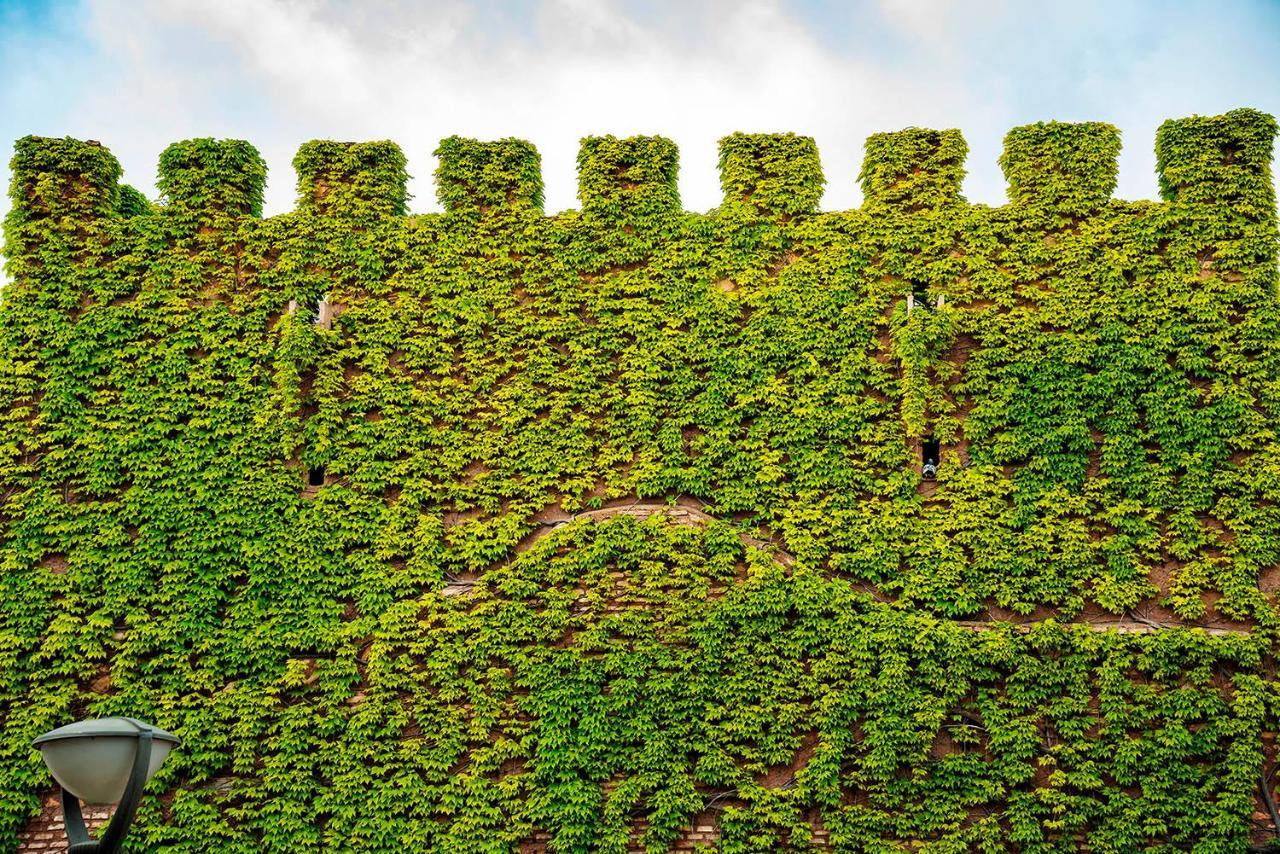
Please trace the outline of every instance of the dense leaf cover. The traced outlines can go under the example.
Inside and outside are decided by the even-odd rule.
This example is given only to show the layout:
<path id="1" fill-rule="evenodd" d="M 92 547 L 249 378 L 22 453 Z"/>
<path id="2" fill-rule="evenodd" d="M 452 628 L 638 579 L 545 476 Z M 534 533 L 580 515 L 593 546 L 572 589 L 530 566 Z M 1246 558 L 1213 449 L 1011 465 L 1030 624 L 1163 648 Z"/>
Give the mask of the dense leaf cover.
<path id="1" fill-rule="evenodd" d="M 909 130 L 868 140 L 861 210 L 817 213 L 824 177 L 810 138 L 735 134 L 721 142 L 724 205 L 705 215 L 680 210 L 676 146 L 664 138 L 587 138 L 580 149 L 581 210 L 544 216 L 538 152 L 523 141 L 442 141 L 437 181 L 445 214 L 406 215 L 406 160 L 394 143 L 308 143 L 298 154 L 299 210 L 260 219 L 265 166 L 252 145 L 206 139 L 174 144 L 161 156 L 159 204 L 120 184 L 118 162 L 99 144 L 29 137 L 17 143 L 4 243 L 10 281 L 0 308 L 0 848 L 11 848 L 49 785 L 30 738 L 79 715 L 129 714 L 153 720 L 185 740 L 154 782 L 130 851 L 512 850 L 542 834 L 556 851 L 668 850 L 703 815 L 718 823 L 725 852 L 807 850 L 819 827 L 840 851 L 1241 851 L 1247 843 L 1280 706 L 1274 667 L 1280 558 L 1280 321 L 1271 116 L 1245 110 L 1165 123 L 1156 141 L 1164 202 L 1112 201 L 1119 137 L 1110 125 L 1045 123 L 1010 131 L 1002 159 L 1013 201 L 999 208 L 967 204 L 959 194 L 966 148 L 958 131 Z M 698 506 L 709 522 L 589 512 L 643 501 Z M 937 484 L 921 483 L 919 441 L 932 435 L 943 448 Z M 1100 630 L 1092 621 L 1156 623 L 1147 633 Z M 308 309 L 324 296 L 335 310 L 331 328 Z"/>

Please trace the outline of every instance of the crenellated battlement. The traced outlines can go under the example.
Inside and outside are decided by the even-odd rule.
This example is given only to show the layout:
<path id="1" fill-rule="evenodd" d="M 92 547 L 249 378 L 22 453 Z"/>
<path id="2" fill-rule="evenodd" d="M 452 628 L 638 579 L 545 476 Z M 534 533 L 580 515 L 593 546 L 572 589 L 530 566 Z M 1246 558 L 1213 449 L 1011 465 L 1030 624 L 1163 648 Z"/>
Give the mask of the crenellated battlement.
<path id="1" fill-rule="evenodd" d="M 1246 108 L 1222 116 L 1170 120 L 1160 127 L 1156 145 L 1161 196 L 1177 204 L 1246 204 L 1249 217 L 1262 221 L 1274 215 L 1274 191 L 1268 170 L 1275 123 L 1270 117 Z M 1044 122 L 1011 129 L 999 161 L 1007 180 L 1010 203 L 1073 215 L 1091 215 L 1109 201 L 1116 184 L 1119 132 L 1105 123 Z M 135 192 L 119 187 L 120 164 L 97 142 L 27 137 L 15 146 L 13 204 L 27 216 L 75 216 L 86 219 L 139 212 Z M 868 137 L 860 176 L 866 212 L 930 212 L 963 203 L 961 190 L 968 148 L 959 130 L 910 129 Z M 407 159 L 393 142 L 341 143 L 321 140 L 302 145 L 295 159 L 300 212 L 337 216 L 399 216 L 407 214 Z M 663 137 L 585 137 L 579 153 L 579 195 L 583 212 L 597 218 L 619 220 L 680 212 L 677 146 Z M 762 215 L 796 216 L 816 213 L 825 181 L 815 141 L 795 134 L 738 134 L 721 139 L 719 169 L 726 200 L 720 211 L 751 209 Z M 198 217 L 260 216 L 266 168 L 254 147 L 245 141 L 197 139 L 173 144 L 161 155 L 159 169 L 160 207 Z M 449 137 L 437 147 L 436 194 L 447 213 L 541 210 L 543 181 L 539 154 L 533 144 L 516 138 L 490 142 Z M 120 208 L 122 191 L 130 201 Z"/>
<path id="2" fill-rule="evenodd" d="M 184 312 L 250 304 L 287 321 L 278 330 L 291 348 L 307 343 L 298 323 L 321 312 L 326 333 L 373 323 L 414 350 L 387 295 L 435 309 L 460 293 L 478 300 L 483 279 L 485 312 L 538 312 L 541 299 L 589 303 L 603 293 L 648 294 L 622 312 L 642 311 L 624 339 L 647 354 L 669 340 L 641 341 L 692 308 L 670 304 L 690 299 L 707 311 L 724 299 L 712 327 L 724 335 L 747 334 L 757 310 L 811 311 L 838 299 L 855 338 L 844 341 L 839 359 L 862 360 L 885 374 L 865 377 L 880 418 L 892 415 L 898 449 L 935 455 L 928 467 L 951 473 L 976 457 L 1015 473 L 1040 454 L 1026 434 L 1012 435 L 1003 388 L 1045 352 L 1073 352 L 1062 370 L 1084 383 L 1092 359 L 1127 359 L 1132 383 L 1156 382 L 1148 356 L 1164 347 L 1163 368 L 1185 385 L 1169 399 L 1201 400 L 1208 376 L 1230 388 L 1257 380 L 1274 341 L 1276 213 L 1269 158 L 1277 123 L 1263 113 L 1241 109 L 1222 116 L 1170 120 L 1158 132 L 1157 151 L 1164 202 L 1114 201 L 1120 138 L 1106 123 L 1041 122 L 1009 130 L 1000 159 L 1011 201 L 1000 208 L 967 204 L 960 193 L 968 147 L 959 131 L 911 128 L 869 136 L 860 177 L 866 200 L 857 211 L 818 212 L 825 177 L 815 141 L 796 134 L 731 134 L 719 142 L 723 203 L 705 215 L 683 212 L 677 188 L 678 146 L 660 136 L 584 138 L 578 155 L 580 211 L 545 216 L 539 151 L 527 141 L 445 138 L 437 149 L 436 187 L 445 213 L 407 216 L 407 157 L 394 142 L 308 141 L 294 158 L 299 198 L 296 212 L 261 220 L 266 164 L 249 142 L 205 138 L 174 143 L 159 158 L 160 200 L 153 205 L 122 185 L 118 161 L 99 143 L 28 137 L 17 142 L 5 235 L 11 285 L 3 301 L 12 316 L 45 304 L 76 311 L 71 317 L 40 315 L 50 329 L 108 302 L 120 308 L 150 290 L 183 300 Z M 1075 427 L 1067 469 L 1081 484 L 1106 474 L 1108 418 L 1121 386 L 1096 380 L 1089 425 Z M 1102 607 L 1150 594 L 1151 553 L 1130 545 L 1135 569 L 1123 595 L 1092 593 Z M 1224 422 L 1243 428 L 1271 394 L 1269 385 L 1243 394 Z M 332 439 L 316 437 L 299 451 L 308 468 L 328 464 Z M 1163 342 L 1154 350 L 1126 355 L 1122 328 Z M 1252 613 L 1245 594 L 1221 588 L 1228 617 Z M 1220 584 L 1198 567 L 1184 574 L 1198 590 Z M 1206 457 L 1212 467 L 1240 452 L 1235 443 Z M 306 428 L 316 432 L 332 413 L 321 406 Z M 442 364 L 427 359 L 410 370 L 432 375 Z M 1182 613 L 1204 613 L 1204 606 L 1185 600 Z M 284 372 L 306 382 L 302 362 Z M 306 399 L 300 387 L 280 399 Z M 794 343 L 795 354 L 822 348 Z"/>

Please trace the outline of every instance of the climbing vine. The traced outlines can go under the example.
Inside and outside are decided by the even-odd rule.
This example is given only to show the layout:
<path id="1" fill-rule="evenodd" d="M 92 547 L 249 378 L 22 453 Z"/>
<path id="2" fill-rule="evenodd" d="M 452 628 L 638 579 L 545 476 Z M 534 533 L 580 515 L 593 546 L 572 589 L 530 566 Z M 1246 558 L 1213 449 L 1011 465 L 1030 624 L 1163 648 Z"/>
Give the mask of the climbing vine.
<path id="1" fill-rule="evenodd" d="M 1156 140 L 1164 202 L 1113 201 L 1119 134 L 1109 125 L 1044 123 L 1010 131 L 1002 159 L 1012 201 L 998 209 L 963 202 L 965 146 L 958 131 L 907 130 L 868 141 L 861 210 L 818 212 L 823 175 L 812 139 L 735 133 L 721 142 L 722 206 L 704 215 L 680 209 L 675 144 L 658 137 L 588 137 L 579 154 L 581 209 L 545 216 L 538 152 L 525 141 L 443 140 L 435 179 L 444 214 L 406 215 L 406 159 L 394 143 L 311 142 L 297 154 L 298 210 L 261 219 L 264 161 L 246 142 L 192 139 L 161 156 L 158 203 L 123 184 L 115 158 L 95 143 L 29 137 L 17 142 L 4 247 L 10 282 L 0 307 L 0 848 L 11 848 L 51 785 L 29 740 L 75 716 L 125 714 L 152 719 L 185 741 L 153 782 L 129 850 L 347 850 L 670 850 L 709 822 L 723 851 L 1239 851 L 1271 833 L 1252 822 L 1272 791 L 1277 574 L 1280 570 L 1280 342 L 1270 116 L 1242 111 L 1166 123 Z M 930 436 L 942 446 L 937 481 L 921 481 L 919 443 Z"/>

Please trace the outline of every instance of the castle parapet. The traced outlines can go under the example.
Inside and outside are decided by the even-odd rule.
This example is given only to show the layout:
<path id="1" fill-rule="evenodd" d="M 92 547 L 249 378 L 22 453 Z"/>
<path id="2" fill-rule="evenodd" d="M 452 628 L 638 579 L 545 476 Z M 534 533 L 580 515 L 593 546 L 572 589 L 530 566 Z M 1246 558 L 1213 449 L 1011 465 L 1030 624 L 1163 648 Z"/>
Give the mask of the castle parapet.
<path id="1" fill-rule="evenodd" d="M 790 133 L 776 134 L 752 134 L 734 133 L 720 140 L 719 161 L 721 185 L 725 195 L 723 209 L 748 211 L 769 217 L 802 215 L 816 211 L 825 182 L 816 144 L 813 138 Z"/>
<path id="2" fill-rule="evenodd" d="M 447 212 L 458 214 L 487 214 L 505 211 L 542 210 L 543 186 L 540 155 L 533 144 L 525 140 L 510 138 L 493 141 L 484 141 L 453 136 L 442 140 L 435 153 L 439 159 L 439 165 L 435 173 L 438 199 Z"/>
<path id="3" fill-rule="evenodd" d="M 315 140 L 302 145 L 293 161 L 298 178 L 299 210 L 322 216 L 336 216 L 355 220 L 403 215 L 408 207 L 406 158 L 398 145 L 391 141 L 346 142 Z"/>

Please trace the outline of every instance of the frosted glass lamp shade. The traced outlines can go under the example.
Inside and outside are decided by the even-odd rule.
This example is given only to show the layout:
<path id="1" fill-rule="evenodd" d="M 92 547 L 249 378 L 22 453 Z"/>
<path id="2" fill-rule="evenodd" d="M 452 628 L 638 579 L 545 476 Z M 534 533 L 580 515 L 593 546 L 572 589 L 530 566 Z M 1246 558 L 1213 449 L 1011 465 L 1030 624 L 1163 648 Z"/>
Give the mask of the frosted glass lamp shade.
<path id="1" fill-rule="evenodd" d="M 131 776 L 138 746 L 138 736 L 145 731 L 150 731 L 153 739 L 150 759 L 146 774 L 148 780 L 156 772 L 179 741 L 174 735 L 147 724 L 130 718 L 106 718 L 73 723 L 40 736 L 35 743 L 56 782 L 65 790 L 87 804 L 104 805 L 119 802 Z"/>

